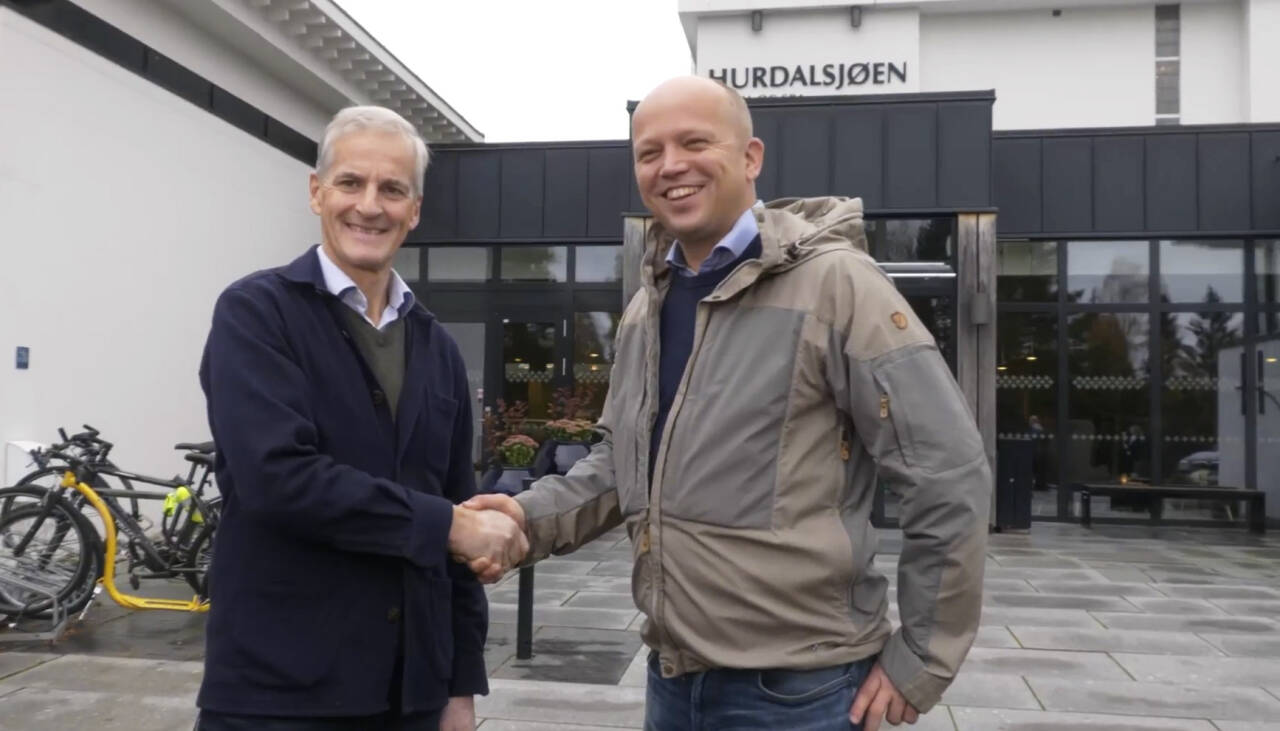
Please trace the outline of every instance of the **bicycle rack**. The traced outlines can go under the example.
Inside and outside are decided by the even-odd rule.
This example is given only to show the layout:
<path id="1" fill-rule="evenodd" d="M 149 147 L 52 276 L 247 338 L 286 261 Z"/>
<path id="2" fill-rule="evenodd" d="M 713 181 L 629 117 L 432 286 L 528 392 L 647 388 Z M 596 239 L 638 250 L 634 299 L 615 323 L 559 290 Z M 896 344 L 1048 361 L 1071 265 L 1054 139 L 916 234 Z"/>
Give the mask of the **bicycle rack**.
<path id="1" fill-rule="evenodd" d="M 0 643 L 13 642 L 46 641 L 55 642 L 63 633 L 69 620 L 65 607 L 59 602 L 55 591 L 51 591 L 47 588 L 30 582 L 9 572 L 0 570 L 0 583 L 16 587 L 20 589 L 49 597 L 52 601 L 48 629 L 42 631 L 18 629 L 21 614 L 5 617 L 4 624 L 8 631 L 0 632 Z"/>

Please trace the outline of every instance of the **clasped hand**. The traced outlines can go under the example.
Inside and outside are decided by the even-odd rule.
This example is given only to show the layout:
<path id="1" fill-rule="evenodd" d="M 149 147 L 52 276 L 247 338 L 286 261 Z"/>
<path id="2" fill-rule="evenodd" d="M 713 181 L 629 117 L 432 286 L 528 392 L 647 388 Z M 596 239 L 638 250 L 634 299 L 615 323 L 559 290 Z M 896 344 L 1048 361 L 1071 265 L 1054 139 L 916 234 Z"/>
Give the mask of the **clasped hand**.
<path id="1" fill-rule="evenodd" d="M 523 560 L 529 548 L 524 531 L 524 513 L 518 503 L 509 497 L 495 494 L 477 496 L 455 508 L 448 544 L 450 552 L 457 561 L 466 563 L 483 583 L 494 583 Z"/>

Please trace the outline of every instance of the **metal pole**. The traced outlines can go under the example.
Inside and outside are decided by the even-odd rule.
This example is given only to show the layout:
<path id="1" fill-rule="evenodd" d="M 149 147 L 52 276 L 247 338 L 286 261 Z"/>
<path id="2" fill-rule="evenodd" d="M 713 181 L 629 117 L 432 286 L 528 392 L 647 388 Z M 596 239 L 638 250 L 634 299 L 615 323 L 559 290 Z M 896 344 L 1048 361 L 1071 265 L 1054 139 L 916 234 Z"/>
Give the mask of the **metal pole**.
<path id="1" fill-rule="evenodd" d="M 532 658 L 532 627 L 534 576 L 534 568 L 530 566 L 519 569 L 519 577 L 516 655 L 517 659 L 526 660 Z"/>

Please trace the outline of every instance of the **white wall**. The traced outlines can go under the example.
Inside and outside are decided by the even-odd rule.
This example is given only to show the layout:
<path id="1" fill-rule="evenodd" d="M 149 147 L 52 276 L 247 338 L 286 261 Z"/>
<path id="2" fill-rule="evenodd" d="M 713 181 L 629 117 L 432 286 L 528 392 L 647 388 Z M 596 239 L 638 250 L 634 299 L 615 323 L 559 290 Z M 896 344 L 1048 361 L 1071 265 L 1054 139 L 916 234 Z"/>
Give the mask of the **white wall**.
<path id="1" fill-rule="evenodd" d="M 344 104 L 318 101 L 299 92 L 297 88 L 274 77 L 272 71 L 257 63 L 241 50 L 230 46 L 161 0 L 74 0 L 83 8 L 307 136 L 317 139 L 333 113 Z M 207 7 L 199 9 L 211 17 L 219 17 L 217 8 Z M 226 33 L 239 24 L 224 15 Z M 206 3 L 210 0 L 173 0 L 175 2 Z M 259 40 L 256 45 L 265 47 L 266 43 Z M 239 33 L 252 33 L 240 27 Z"/>
<path id="2" fill-rule="evenodd" d="M 836 89 L 832 86 L 807 86 L 798 84 L 779 89 L 739 88 L 744 96 L 785 95 L 813 95 L 914 92 L 919 89 L 920 60 L 919 12 L 913 9 L 885 10 L 865 9 L 860 27 L 851 27 L 849 9 L 845 8 L 771 13 L 765 16 L 761 32 L 752 31 L 750 16 L 745 14 L 706 16 L 698 19 L 696 68 L 699 75 L 707 76 L 710 69 L 765 67 L 803 68 L 803 77 L 823 79 L 823 66 L 864 63 L 893 63 L 906 70 L 906 83 L 885 73 L 884 84 L 868 83 Z M 815 65 L 816 73 L 809 74 L 809 65 Z"/>
<path id="3" fill-rule="evenodd" d="M 1248 82 L 1245 68 L 1243 6 L 1238 2 L 1209 4 L 1184 4 L 1181 8 L 1181 124 L 1239 123 L 1248 120 L 1246 93 Z"/>
<path id="4" fill-rule="evenodd" d="M 1245 45 L 1248 56 L 1247 64 L 1249 82 L 1248 95 L 1249 115 L 1247 122 L 1280 122 L 1280 0 L 1243 0 L 1247 3 L 1245 14 L 1248 36 Z"/>
<path id="5" fill-rule="evenodd" d="M 1154 125 L 1155 96 L 1154 43 L 1154 12 L 1151 6 L 1065 10 L 1060 17 L 1053 17 L 1049 10 L 921 16 L 921 91 L 948 91 L 995 88 L 997 98 L 993 113 L 993 128 L 1002 129 Z"/>
<path id="6" fill-rule="evenodd" d="M 214 300 L 227 284 L 255 269 L 286 263 L 319 237 L 319 227 L 306 202 L 308 167 L 141 78 L 0 7 L 0 93 L 5 109 L 0 121 L 0 442 L 21 439 L 52 440 L 56 427 L 92 423 L 116 444 L 120 465 L 169 476 L 186 466 L 171 449 L 174 442 L 207 438 L 208 428 L 197 372 Z M 30 370 L 14 369 L 15 346 L 31 347 Z"/>

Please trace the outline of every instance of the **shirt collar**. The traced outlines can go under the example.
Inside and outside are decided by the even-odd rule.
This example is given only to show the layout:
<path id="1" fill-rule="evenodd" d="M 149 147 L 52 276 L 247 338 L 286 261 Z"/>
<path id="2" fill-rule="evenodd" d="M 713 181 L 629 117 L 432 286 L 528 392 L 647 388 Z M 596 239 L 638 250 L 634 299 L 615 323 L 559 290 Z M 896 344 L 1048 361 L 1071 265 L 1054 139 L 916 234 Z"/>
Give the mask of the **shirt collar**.
<path id="1" fill-rule="evenodd" d="M 367 314 L 368 300 L 353 280 L 332 261 L 321 245 L 316 250 L 326 288 L 329 292 L 369 321 Z M 388 288 L 388 305 L 384 310 L 381 323 L 371 323 L 380 329 L 405 314 L 415 301 L 412 291 L 396 271 L 392 268 Z"/>
<path id="2" fill-rule="evenodd" d="M 744 211 L 727 234 L 716 244 L 711 253 L 702 264 L 698 272 L 694 272 L 687 264 L 681 245 L 678 241 L 667 251 L 666 263 L 683 276 L 693 276 L 698 273 L 716 270 L 727 266 L 738 259 L 759 234 L 759 228 L 755 216 L 755 209 L 764 205 L 762 201 L 757 200 L 753 206 Z"/>

